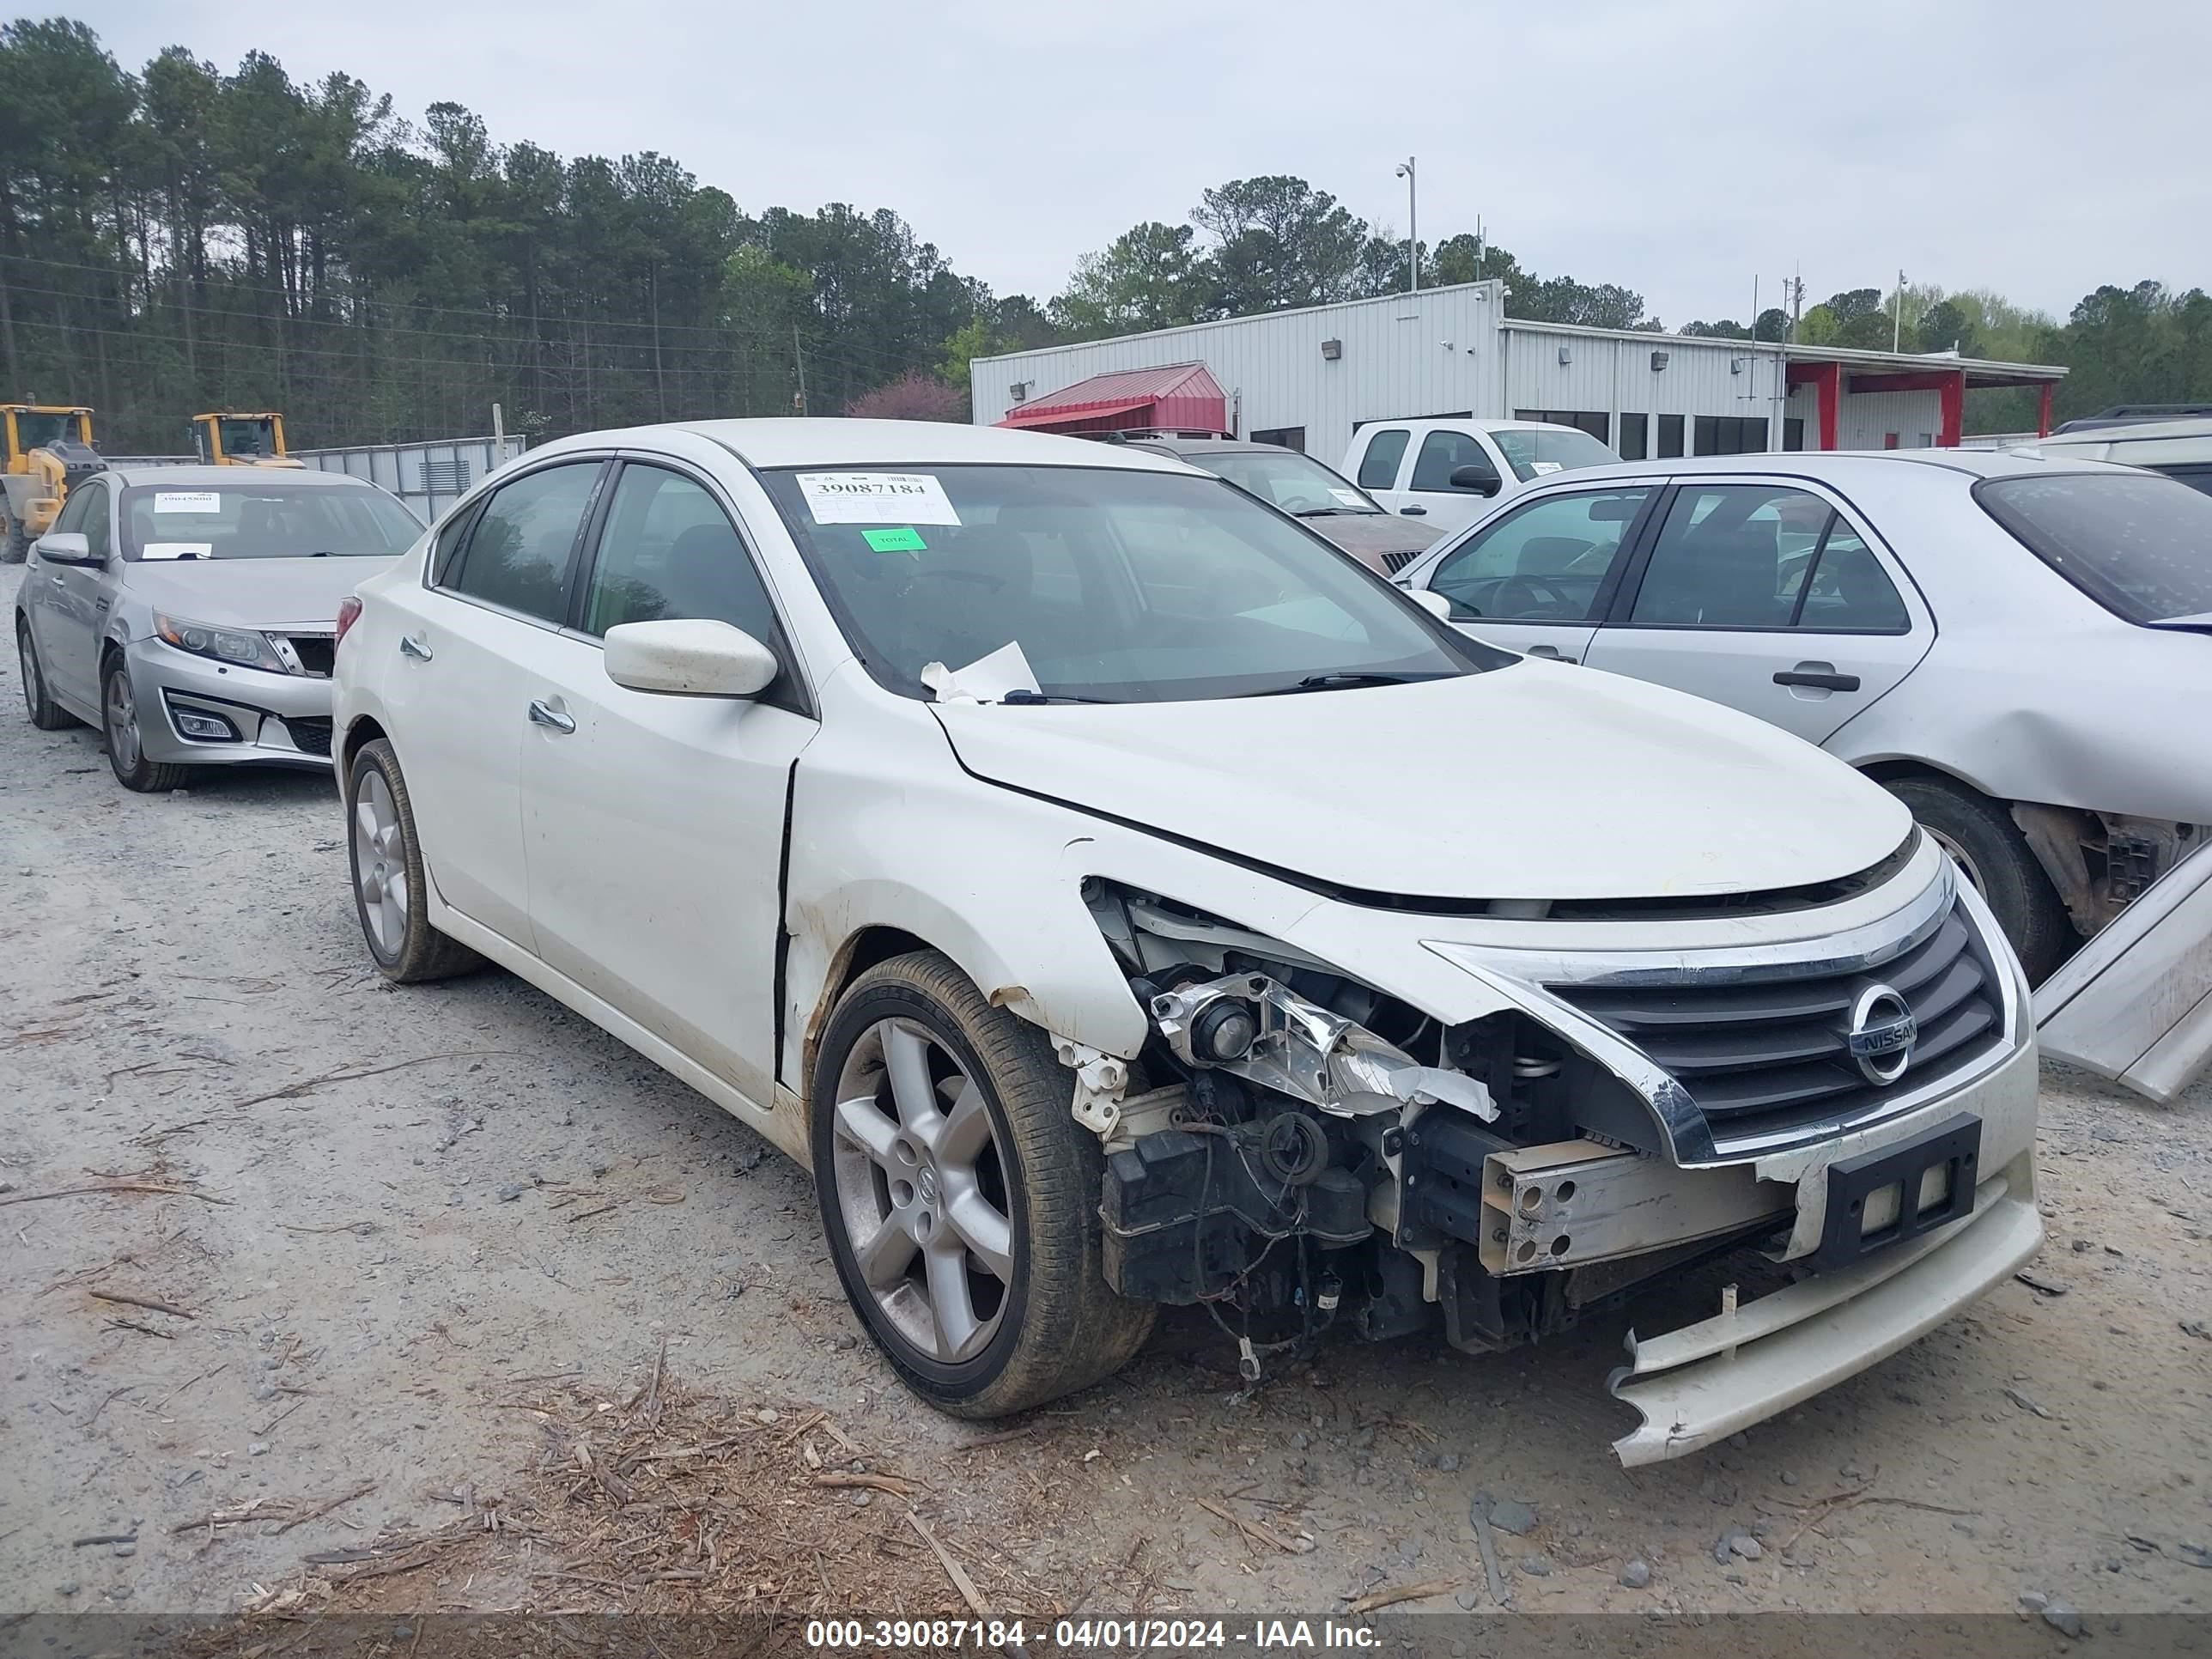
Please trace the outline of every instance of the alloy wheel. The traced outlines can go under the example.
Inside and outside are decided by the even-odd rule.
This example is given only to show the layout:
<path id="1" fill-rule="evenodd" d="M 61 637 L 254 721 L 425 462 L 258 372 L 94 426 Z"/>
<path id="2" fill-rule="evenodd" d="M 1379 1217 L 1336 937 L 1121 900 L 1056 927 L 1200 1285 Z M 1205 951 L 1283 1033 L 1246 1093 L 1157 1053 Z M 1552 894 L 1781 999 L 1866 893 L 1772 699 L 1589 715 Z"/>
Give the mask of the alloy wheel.
<path id="1" fill-rule="evenodd" d="M 851 1047 L 838 1081 L 833 1148 L 836 1207 L 861 1279 L 887 1324 L 920 1354 L 945 1364 L 972 1359 L 991 1344 L 1010 1301 L 1015 1266 L 1002 1148 L 981 1086 L 946 1045 L 918 1022 L 895 1018 L 877 1021 Z"/>
<path id="2" fill-rule="evenodd" d="M 22 690 L 27 711 L 35 721 L 44 696 L 40 665 L 27 628 L 18 628 L 19 668 Z"/>
<path id="3" fill-rule="evenodd" d="M 376 947 L 387 958 L 398 957 L 404 948 L 410 892 L 403 835 L 396 803 L 383 774 L 371 767 L 363 771 L 354 808 L 352 843 L 355 879 L 361 896 L 363 915 Z"/>
<path id="4" fill-rule="evenodd" d="M 118 669 L 108 675 L 106 701 L 106 727 L 110 755 L 118 771 L 134 772 L 141 762 L 143 749 L 129 672 Z"/>

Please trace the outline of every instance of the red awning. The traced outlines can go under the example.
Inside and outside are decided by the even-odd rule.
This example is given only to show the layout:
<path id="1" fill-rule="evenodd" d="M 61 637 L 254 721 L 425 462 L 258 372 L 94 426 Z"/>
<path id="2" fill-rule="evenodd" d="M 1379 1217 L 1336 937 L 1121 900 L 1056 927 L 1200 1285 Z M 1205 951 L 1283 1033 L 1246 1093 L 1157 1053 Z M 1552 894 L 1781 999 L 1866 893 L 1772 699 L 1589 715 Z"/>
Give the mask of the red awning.
<path id="1" fill-rule="evenodd" d="M 1188 362 L 1140 369 L 1110 371 L 1039 396 L 1012 410 L 998 424 L 1003 427 L 1053 431 L 1072 435 L 1097 434 L 1122 428 L 1222 429 L 1225 418 L 1224 392 L 1202 363 Z"/>
<path id="2" fill-rule="evenodd" d="M 1016 410 L 997 424 L 1004 428 L 1028 428 L 1062 426 L 1079 422 L 1088 422 L 1153 410 L 1156 399 L 1147 398 L 1128 402 L 1071 408 L 1064 404 L 1054 403 L 1051 406 Z"/>

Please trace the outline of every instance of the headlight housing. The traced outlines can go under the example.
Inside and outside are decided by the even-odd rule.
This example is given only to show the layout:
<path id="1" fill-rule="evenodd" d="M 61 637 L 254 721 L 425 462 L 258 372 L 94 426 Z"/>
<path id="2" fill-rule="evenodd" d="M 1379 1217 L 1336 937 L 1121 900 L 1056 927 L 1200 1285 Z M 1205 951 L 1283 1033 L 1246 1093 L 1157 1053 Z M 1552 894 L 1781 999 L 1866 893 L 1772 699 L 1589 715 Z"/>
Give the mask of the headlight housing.
<path id="1" fill-rule="evenodd" d="M 256 631 L 231 629 L 183 619 L 156 612 L 154 620 L 155 635 L 174 648 L 222 662 L 278 673 L 288 673 L 291 671 L 266 635 Z"/>

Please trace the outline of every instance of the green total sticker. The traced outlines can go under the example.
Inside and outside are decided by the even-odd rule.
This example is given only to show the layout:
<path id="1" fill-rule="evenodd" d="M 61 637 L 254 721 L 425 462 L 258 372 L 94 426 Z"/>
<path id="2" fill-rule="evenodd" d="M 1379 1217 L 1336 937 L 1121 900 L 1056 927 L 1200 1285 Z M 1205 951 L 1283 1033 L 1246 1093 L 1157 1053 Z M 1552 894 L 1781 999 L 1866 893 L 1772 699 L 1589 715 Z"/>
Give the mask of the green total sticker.
<path id="1" fill-rule="evenodd" d="M 865 539 L 872 550 L 880 553 L 926 550 L 926 543 L 917 530 L 908 526 L 892 528 L 868 528 L 862 532 Z"/>

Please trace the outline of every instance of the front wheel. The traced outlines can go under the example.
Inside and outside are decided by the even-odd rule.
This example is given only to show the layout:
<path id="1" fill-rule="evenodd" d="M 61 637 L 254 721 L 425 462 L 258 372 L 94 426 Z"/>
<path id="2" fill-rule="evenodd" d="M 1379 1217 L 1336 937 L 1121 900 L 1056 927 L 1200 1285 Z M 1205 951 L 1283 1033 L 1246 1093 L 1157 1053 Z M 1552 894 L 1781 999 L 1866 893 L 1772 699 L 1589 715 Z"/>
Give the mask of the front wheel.
<path id="1" fill-rule="evenodd" d="M 23 523 L 11 515 L 0 515 L 0 563 L 14 564 L 24 562 L 27 559 L 31 539 Z"/>
<path id="2" fill-rule="evenodd" d="M 1087 1386 L 1117 1370 L 1141 1347 L 1153 1324 L 1154 1306 L 1121 1298 L 1104 1281 L 1098 1208 L 1103 1151 L 1072 1117 L 1072 1080 L 1040 1030 L 988 1003 L 951 962 L 933 951 L 896 957 L 865 972 L 841 999 L 824 1034 L 812 1089 L 812 1157 L 824 1227 L 841 1281 L 861 1320 L 906 1383 L 931 1404 L 956 1416 L 983 1419 L 1019 1411 Z"/>
<path id="3" fill-rule="evenodd" d="M 1908 777 L 1891 781 L 1886 787 L 1910 808 L 1916 820 L 1960 865 L 1967 879 L 1981 895 L 2021 963 L 2031 983 L 2039 983 L 2057 968 L 2078 942 L 2063 903 L 2005 805 L 1948 780 Z"/>
<path id="4" fill-rule="evenodd" d="M 125 787 L 137 793 L 164 793 L 185 787 L 192 774 L 188 767 L 150 761 L 145 755 L 140 714 L 128 665 L 120 656 L 111 658 L 103 677 L 103 725 L 106 750 L 115 777 Z"/>
<path id="5" fill-rule="evenodd" d="M 35 728 L 45 731 L 60 730 L 75 724 L 73 717 L 53 699 L 43 672 L 27 618 L 18 617 L 17 627 L 20 676 L 28 717 Z"/>
<path id="6" fill-rule="evenodd" d="M 353 757 L 346 776 L 349 858 L 357 913 L 365 940 L 379 971 L 397 983 L 410 983 L 449 976 L 474 968 L 482 961 L 474 951 L 433 927 L 428 921 L 426 872 L 406 784 L 390 741 L 380 738 L 365 744 Z"/>

